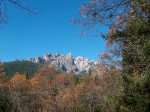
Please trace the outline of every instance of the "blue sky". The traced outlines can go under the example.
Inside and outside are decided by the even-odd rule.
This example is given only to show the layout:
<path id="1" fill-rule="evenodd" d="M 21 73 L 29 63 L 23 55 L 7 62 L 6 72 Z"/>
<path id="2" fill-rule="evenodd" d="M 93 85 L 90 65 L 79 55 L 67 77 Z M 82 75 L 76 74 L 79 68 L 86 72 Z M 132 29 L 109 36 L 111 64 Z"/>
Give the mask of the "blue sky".
<path id="1" fill-rule="evenodd" d="M 105 44 L 104 40 L 100 37 L 94 37 L 82 38 L 82 40 L 79 36 L 79 33 L 78 26 L 71 25 L 72 18 L 74 17 L 78 17 L 79 8 L 81 1 L 82 0 L 44 0 L 44 2 L 41 0 L 34 0 L 27 2 L 29 3 L 31 7 L 36 8 L 40 13 L 36 15 L 30 15 L 26 12 L 17 8 L 12 7 L 9 7 L 8 20 L 8 24 L 4 26 L 0 26 L 0 60 L 3 62 L 16 60 L 14 59 L 26 59 L 44 55 L 45 53 L 50 52 L 51 54 L 56 53 L 65 54 L 72 53 L 73 57 L 82 56 L 91 60 L 96 60 L 98 59 L 97 54 L 100 54 L 103 49 L 104 51 L 105 45 Z M 102 31 L 106 31 L 106 28 L 102 27 L 100 27 L 101 32 Z"/>

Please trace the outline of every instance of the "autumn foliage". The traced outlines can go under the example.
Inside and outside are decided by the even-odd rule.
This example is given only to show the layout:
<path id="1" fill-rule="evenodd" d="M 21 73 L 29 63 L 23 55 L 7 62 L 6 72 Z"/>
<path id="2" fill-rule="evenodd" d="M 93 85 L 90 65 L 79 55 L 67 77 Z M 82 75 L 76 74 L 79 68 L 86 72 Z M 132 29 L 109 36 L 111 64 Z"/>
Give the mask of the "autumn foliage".
<path id="1" fill-rule="evenodd" d="M 82 82 L 78 83 L 78 81 L 74 73 L 69 74 L 64 72 L 65 73 L 57 73 L 54 66 L 49 67 L 46 63 L 44 66 L 39 67 L 39 69 L 37 73 L 36 72 L 33 78 L 29 79 L 26 76 L 26 74 L 22 74 L 18 73 L 14 74 L 12 78 L 4 82 L 1 82 L 1 87 L 7 87 L 8 89 L 12 104 L 13 104 L 11 111 L 14 112 L 14 111 L 21 112 L 86 112 L 94 112 L 102 109 L 104 104 L 108 104 L 105 101 L 105 97 L 104 97 L 107 92 L 108 87 L 110 92 L 111 93 L 115 93 L 116 89 L 114 88 L 116 88 L 120 89 L 118 85 L 113 87 L 111 84 L 115 80 L 117 84 L 117 80 L 112 74 L 112 79 L 107 79 L 103 78 L 103 80 L 102 80 L 96 76 L 99 75 L 94 72 L 94 73 L 87 74 L 84 78 Z M 106 84 L 109 80 L 110 85 Z M 8 83 L 6 84 L 4 86 L 4 83 Z M 0 74 L 4 74 L 3 72 Z"/>
<path id="2" fill-rule="evenodd" d="M 83 27 L 82 29 L 82 33 L 87 36 L 83 30 L 91 30 L 91 28 L 99 34 L 102 34 L 98 30 L 92 28 L 97 28 L 97 24 L 109 26 L 109 32 L 102 37 L 106 40 L 106 45 L 107 47 L 103 54 L 99 56 L 100 58 L 100 62 L 95 71 L 93 72 L 89 69 L 89 73 L 84 76 L 78 76 L 73 73 L 59 73 L 55 70 L 55 66 L 50 66 L 47 64 L 40 66 L 38 70 L 32 78 L 28 79 L 26 74 L 15 73 L 12 78 L 8 79 L 3 71 L 3 64 L 0 63 L 0 112 L 149 112 L 150 110 L 150 64 L 150 9 L 150 4 L 149 0 L 89 0 L 86 3 L 81 5 L 81 10 L 79 15 L 81 19 L 75 19 L 73 24 L 79 24 Z"/>
<path id="3" fill-rule="evenodd" d="M 150 0 L 87 0 L 81 5 L 80 9 L 79 18 L 74 19 L 73 23 L 79 25 L 81 30 L 81 36 L 86 37 L 91 36 L 88 34 L 93 34 L 98 37 L 99 36 L 103 37 L 106 41 L 106 49 L 103 54 L 99 55 L 101 64 L 98 67 L 97 77 L 101 76 L 105 77 L 107 73 L 114 75 L 116 71 L 115 68 L 120 69 L 119 73 L 121 77 L 120 84 L 122 84 L 122 89 L 121 87 L 122 92 L 112 96 L 115 98 L 112 98 L 108 95 L 107 99 L 109 100 L 109 107 L 111 104 L 112 109 L 107 112 L 146 112 L 150 111 L 149 104 L 150 106 L 150 99 L 148 94 L 150 94 L 150 90 L 148 85 L 150 78 L 149 76 L 150 72 L 150 37 Z M 106 26 L 110 29 L 106 32 L 100 32 L 101 28 L 100 25 Z M 111 80 L 109 80 L 108 80 L 105 86 L 109 85 Z M 117 85 L 114 82 L 112 85 L 113 86 Z M 112 77 L 109 75 L 109 79 Z M 106 107 L 105 111 L 108 109 Z"/>

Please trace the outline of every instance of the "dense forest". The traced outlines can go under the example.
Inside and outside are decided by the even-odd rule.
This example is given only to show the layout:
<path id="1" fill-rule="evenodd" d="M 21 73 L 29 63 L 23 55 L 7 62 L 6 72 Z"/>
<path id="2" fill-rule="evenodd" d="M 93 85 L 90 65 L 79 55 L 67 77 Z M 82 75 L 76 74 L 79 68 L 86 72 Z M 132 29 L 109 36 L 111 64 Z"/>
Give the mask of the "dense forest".
<path id="1" fill-rule="evenodd" d="M 4 71 L 7 77 L 8 76 L 10 78 L 16 73 L 20 73 L 21 74 L 25 73 L 27 75 L 27 79 L 28 78 L 34 77 L 32 76 L 37 72 L 38 68 L 40 65 L 29 61 L 18 61 L 20 60 L 16 61 L 3 63 L 5 64 L 3 65 Z"/>
<path id="2" fill-rule="evenodd" d="M 59 73 L 55 70 L 55 66 L 49 67 L 46 63 L 38 68 L 37 72 L 31 72 L 35 74 L 30 78 L 27 77 L 26 73 L 16 73 L 10 78 L 7 77 L 4 70 L 6 65 L 2 63 L 0 65 L 0 112 L 150 112 L 150 1 L 148 0 L 89 0 L 91 1 L 82 5 L 80 9 L 80 15 L 79 19 L 74 19 L 74 24 L 80 24 L 81 27 L 89 33 L 88 29 L 93 31 L 94 25 L 101 24 L 109 26 L 110 30 L 108 34 L 100 34 L 106 41 L 107 46 L 106 50 L 100 57 L 100 62 L 95 72 L 89 71 L 89 74 L 81 77 L 77 78 L 74 73 L 69 74 L 65 73 Z M 31 64 L 32 66 L 36 66 Z"/>

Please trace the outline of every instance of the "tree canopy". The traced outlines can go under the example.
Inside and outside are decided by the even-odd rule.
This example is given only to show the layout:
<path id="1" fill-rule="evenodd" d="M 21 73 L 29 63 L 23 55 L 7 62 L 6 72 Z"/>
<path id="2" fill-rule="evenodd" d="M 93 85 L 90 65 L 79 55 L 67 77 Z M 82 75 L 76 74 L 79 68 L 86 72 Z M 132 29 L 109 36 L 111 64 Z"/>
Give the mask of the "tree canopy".
<path id="1" fill-rule="evenodd" d="M 79 24 L 81 27 L 83 36 L 87 36 L 86 32 L 88 33 L 89 30 L 98 34 L 97 36 L 101 35 L 106 41 L 107 48 L 105 52 L 101 56 L 100 54 L 100 59 L 102 64 L 99 69 L 107 67 L 116 66 L 116 64 L 120 66 L 121 64 L 121 72 L 123 88 L 123 93 L 117 95 L 114 99 L 110 98 L 113 103 L 112 104 L 115 112 L 135 112 L 135 111 L 139 112 L 143 111 L 145 112 L 149 111 L 149 107 L 150 103 L 149 96 L 150 93 L 148 85 L 150 79 L 149 75 L 150 71 L 150 41 L 150 0 L 119 0 L 121 1 L 115 0 L 89 0 L 80 7 L 79 19 L 74 19 L 74 24 Z M 100 25 L 104 25 L 109 27 L 109 31 L 105 34 L 101 32 L 98 26 Z"/>

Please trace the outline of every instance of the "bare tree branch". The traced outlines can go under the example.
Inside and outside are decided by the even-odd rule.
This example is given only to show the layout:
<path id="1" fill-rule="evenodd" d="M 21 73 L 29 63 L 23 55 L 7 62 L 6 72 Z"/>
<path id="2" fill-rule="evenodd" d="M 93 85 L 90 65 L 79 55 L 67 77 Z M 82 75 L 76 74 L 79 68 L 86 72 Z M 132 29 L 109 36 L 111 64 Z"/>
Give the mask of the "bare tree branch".
<path id="1" fill-rule="evenodd" d="M 9 10 L 8 9 L 8 5 L 10 4 L 15 6 L 28 12 L 33 14 L 37 14 L 36 10 L 33 9 L 25 5 L 24 1 L 22 0 L 0 0 L 0 24 L 6 24 L 7 22 L 7 14 Z"/>

